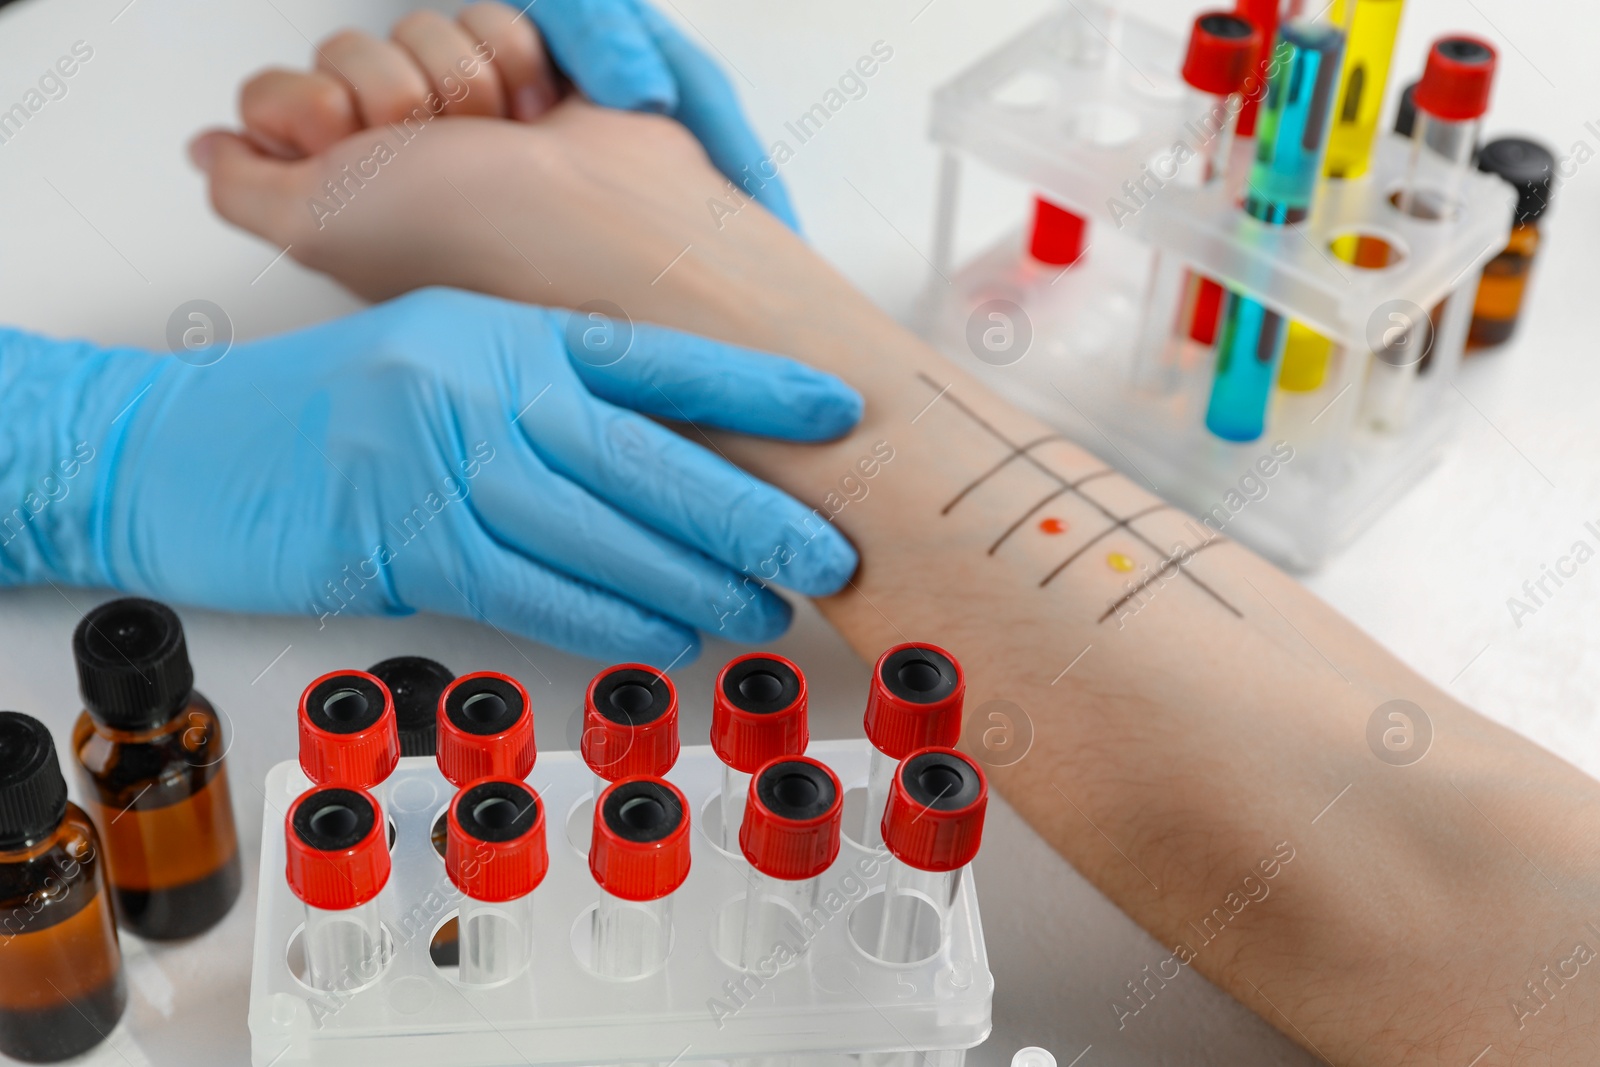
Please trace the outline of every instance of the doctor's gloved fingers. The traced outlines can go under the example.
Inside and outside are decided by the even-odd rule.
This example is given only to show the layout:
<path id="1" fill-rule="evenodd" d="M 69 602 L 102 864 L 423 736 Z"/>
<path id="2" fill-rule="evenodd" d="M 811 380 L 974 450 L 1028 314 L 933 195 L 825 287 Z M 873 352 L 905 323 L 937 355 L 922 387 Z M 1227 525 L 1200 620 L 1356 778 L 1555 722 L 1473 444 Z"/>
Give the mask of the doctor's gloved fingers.
<path id="1" fill-rule="evenodd" d="M 701 642 L 694 632 L 624 599 L 558 573 L 497 544 L 485 536 L 458 548 L 463 561 L 460 567 L 441 562 L 439 570 L 396 580 L 402 597 L 415 608 L 482 621 L 500 631 L 517 634 L 568 652 L 606 662 L 640 661 L 660 667 L 690 663 L 698 654 Z"/>
<path id="2" fill-rule="evenodd" d="M 462 8 L 457 19 L 473 40 L 487 46 L 500 76 L 507 113 L 516 121 L 531 122 L 559 101 L 562 92 L 551 59 L 531 19 L 521 13 L 522 3 L 514 7 L 496 0 L 482 0 Z"/>
<path id="3" fill-rule="evenodd" d="M 484 467 L 472 494 L 476 514 L 492 539 L 556 571 L 623 598 L 675 623 L 742 643 L 764 643 L 786 632 L 793 614 L 788 604 L 775 594 L 698 551 L 649 528 L 542 465 L 533 452 L 518 442 L 500 450 L 495 463 Z"/>
<path id="4" fill-rule="evenodd" d="M 609 402 L 664 419 L 697 423 L 735 432 L 795 441 L 827 441 L 841 436 L 857 425 L 863 410 L 863 397 L 841 379 L 793 360 L 649 324 L 610 323 L 612 329 L 633 331 L 624 354 L 618 359 L 613 348 L 591 352 L 586 345 L 594 313 L 566 312 L 564 331 L 575 369 L 589 390 Z"/>
<path id="5" fill-rule="evenodd" d="M 636 0 L 638 14 L 670 70 L 678 91 L 678 106 L 670 113 L 697 137 L 716 168 L 792 230 L 799 232 L 798 220 L 784 184 L 748 122 L 727 74 L 667 17 L 643 0 Z"/>
<path id="6" fill-rule="evenodd" d="M 526 15 L 533 20 L 555 62 L 589 99 L 600 105 L 618 109 L 672 113 L 678 105 L 678 93 L 671 74 L 631 0 L 539 0 L 526 6 Z M 506 0 L 521 9 L 520 0 Z"/>
<path id="7" fill-rule="evenodd" d="M 807 595 L 829 595 L 841 589 L 859 562 L 853 547 L 824 516 L 712 452 L 643 417 L 597 400 L 583 407 L 553 408 L 542 415 L 537 441 L 529 441 L 546 465 L 645 525 L 728 566 Z"/>
<path id="8" fill-rule="evenodd" d="M 269 69 L 254 76 L 241 88 L 239 108 L 246 138 L 270 155 L 290 160 L 317 154 L 361 128 L 354 99 L 346 81 L 319 71 L 310 72 Z"/>

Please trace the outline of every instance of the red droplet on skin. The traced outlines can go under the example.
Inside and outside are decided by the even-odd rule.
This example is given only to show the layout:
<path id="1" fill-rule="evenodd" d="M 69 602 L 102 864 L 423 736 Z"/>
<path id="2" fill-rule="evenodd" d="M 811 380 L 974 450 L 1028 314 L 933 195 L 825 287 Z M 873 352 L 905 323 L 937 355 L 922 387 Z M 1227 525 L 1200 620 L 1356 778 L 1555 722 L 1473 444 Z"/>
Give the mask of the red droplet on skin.
<path id="1" fill-rule="evenodd" d="M 1058 535 L 1067 532 L 1068 528 L 1067 524 L 1061 519 L 1053 517 L 1043 519 L 1039 522 L 1038 527 L 1041 532 L 1050 535 Z"/>

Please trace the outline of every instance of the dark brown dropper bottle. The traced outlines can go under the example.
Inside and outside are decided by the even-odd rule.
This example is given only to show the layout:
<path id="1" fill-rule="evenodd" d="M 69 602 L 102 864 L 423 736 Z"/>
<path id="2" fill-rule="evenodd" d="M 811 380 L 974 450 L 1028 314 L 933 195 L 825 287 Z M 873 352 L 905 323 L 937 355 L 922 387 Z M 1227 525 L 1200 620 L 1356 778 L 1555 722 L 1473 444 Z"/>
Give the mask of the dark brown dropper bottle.
<path id="1" fill-rule="evenodd" d="M 74 728 L 73 742 L 88 807 L 105 841 L 109 882 L 122 928 L 151 939 L 177 939 L 204 932 L 225 916 L 240 892 L 241 878 L 236 831 L 224 763 L 225 741 L 217 711 L 194 687 L 182 625 L 172 609 L 148 599 L 128 598 L 108 602 L 87 614 L 74 633 L 73 644 L 85 710 Z"/>
<path id="2" fill-rule="evenodd" d="M 121 957 L 96 830 L 84 812 L 67 800 L 67 790 L 50 732 L 40 721 L 16 712 L 0 712 L 0 1054 L 28 1062 L 56 1062 L 96 1046 L 116 1026 L 127 1002 Z"/>

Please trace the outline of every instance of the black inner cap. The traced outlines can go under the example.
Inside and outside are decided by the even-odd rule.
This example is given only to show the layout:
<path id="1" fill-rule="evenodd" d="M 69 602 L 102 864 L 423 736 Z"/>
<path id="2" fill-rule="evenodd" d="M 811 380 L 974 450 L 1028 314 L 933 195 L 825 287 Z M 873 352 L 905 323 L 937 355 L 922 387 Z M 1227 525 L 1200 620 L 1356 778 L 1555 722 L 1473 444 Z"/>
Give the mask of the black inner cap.
<path id="1" fill-rule="evenodd" d="M 1493 57 L 1491 50 L 1479 41 L 1470 38 L 1450 37 L 1436 42 L 1435 49 L 1440 55 L 1456 62 L 1473 65 L 1479 65 L 1491 62 Z"/>
<path id="2" fill-rule="evenodd" d="M 912 757 L 900 769 L 901 781 L 912 800 L 923 807 L 941 811 L 955 811 L 967 807 L 978 799 L 980 788 L 979 774 L 973 765 L 960 756 L 942 752 L 930 752 Z"/>
<path id="3" fill-rule="evenodd" d="M 334 852 L 352 848 L 372 833 L 376 818 L 374 808 L 368 800 L 355 791 L 339 788 L 318 789 L 300 802 L 295 811 L 292 823 L 295 833 L 304 844 L 319 851 Z"/>
<path id="4" fill-rule="evenodd" d="M 456 803 L 455 812 L 457 821 L 468 836 L 487 842 L 505 842 L 515 840 L 530 831 L 536 824 L 539 812 L 537 800 L 530 790 L 523 786 L 507 782 L 490 781 L 477 784 L 466 790 Z"/>
<path id="5" fill-rule="evenodd" d="M 61 772 L 51 733 L 39 720 L 18 712 L 0 712 L 0 850 L 25 847 L 46 837 L 60 825 L 67 806 L 67 786 Z"/>
<path id="6" fill-rule="evenodd" d="M 780 660 L 759 657 L 744 660 L 729 667 L 723 679 L 723 696 L 736 708 L 754 714 L 772 714 L 792 706 L 800 694 L 800 680 L 792 668 Z"/>
<path id="7" fill-rule="evenodd" d="M 503 732 L 515 725 L 526 712 L 526 704 L 516 686 L 501 678 L 484 676 L 470 678 L 455 685 L 445 700 L 445 713 L 452 724 L 465 733 L 480 736 L 489 736 Z"/>
<path id="8" fill-rule="evenodd" d="M 1214 37 L 1233 40 L 1249 37 L 1253 31 L 1252 24 L 1237 15 L 1221 12 L 1204 15 L 1198 20 L 1197 26 L 1203 33 Z"/>
<path id="9" fill-rule="evenodd" d="M 932 649 L 914 646 L 896 652 L 886 659 L 881 672 L 882 681 L 891 694 L 903 700 L 915 703 L 931 704 L 943 700 L 953 693 L 958 683 L 957 669 L 949 659 Z"/>
<path id="10" fill-rule="evenodd" d="M 598 713 L 608 721 L 621 725 L 639 726 L 654 722 L 665 714 L 670 704 L 670 692 L 662 674 L 638 668 L 618 668 L 603 675 L 594 685 L 593 700 Z"/>
<path id="11" fill-rule="evenodd" d="M 1552 152 L 1538 143 L 1527 139 L 1507 137 L 1494 140 L 1482 146 L 1478 153 L 1477 166 L 1479 170 L 1496 175 L 1514 186 L 1519 194 L 1514 220 L 1519 223 L 1530 222 L 1540 217 L 1549 205 L 1555 173 L 1556 160 Z"/>
<path id="12" fill-rule="evenodd" d="M 761 771 L 756 784 L 757 796 L 767 809 L 782 818 L 799 821 L 818 818 L 835 804 L 836 792 L 832 778 L 821 768 L 807 761 L 791 760 L 770 764 Z"/>
<path id="13" fill-rule="evenodd" d="M 193 686 L 193 673 L 180 620 L 168 606 L 143 598 L 120 598 L 95 607 L 81 620 L 73 635 L 73 652 L 86 709 L 104 724 L 123 729 L 148 728 L 166 723 L 186 705 Z"/>
<path id="14" fill-rule="evenodd" d="M 648 843 L 663 840 L 679 827 L 685 816 L 677 797 L 662 783 L 650 780 L 636 780 L 623 783 L 609 790 L 602 808 L 602 817 L 607 828 L 623 840 L 638 843 Z"/>
<path id="15" fill-rule="evenodd" d="M 389 688 L 395 709 L 403 756 L 427 756 L 435 754 L 438 699 L 455 676 L 447 667 L 429 658 L 418 656 L 401 656 L 388 659 L 369 668 L 368 672 L 379 678 Z"/>
<path id="16" fill-rule="evenodd" d="M 369 679 L 353 673 L 333 675 L 320 682 L 305 699 L 307 715 L 313 725 L 329 733 L 350 734 L 369 728 L 379 721 L 385 708 L 383 689 Z"/>

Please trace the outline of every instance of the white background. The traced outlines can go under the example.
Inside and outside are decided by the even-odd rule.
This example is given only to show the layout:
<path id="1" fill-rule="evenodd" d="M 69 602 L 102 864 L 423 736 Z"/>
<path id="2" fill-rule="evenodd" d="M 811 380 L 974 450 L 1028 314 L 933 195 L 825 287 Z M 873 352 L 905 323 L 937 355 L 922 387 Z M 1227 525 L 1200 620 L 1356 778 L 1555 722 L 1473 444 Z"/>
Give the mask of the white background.
<path id="1" fill-rule="evenodd" d="M 402 0 L 29 0 L 0 11 L 0 109 L 11 106 L 74 41 L 88 41 L 95 56 L 0 154 L 0 321 L 104 342 L 161 347 L 169 312 L 194 297 L 221 304 L 244 339 L 324 319 L 357 306 L 346 294 L 286 259 L 212 216 L 182 146 L 197 128 L 231 121 L 237 83 L 259 65 L 305 63 L 313 40 L 349 23 L 380 33 L 408 5 Z M 1598 564 L 1591 564 L 1518 628 L 1505 602 L 1600 519 L 1600 359 L 1593 344 L 1597 165 L 1579 167 L 1557 196 L 1521 334 L 1512 346 L 1468 365 L 1461 388 L 1471 402 L 1447 462 L 1308 584 L 1439 685 L 1600 774 Z M 764 140 L 813 104 L 878 39 L 895 49 L 863 99 L 851 102 L 785 169 L 810 240 L 894 314 L 908 314 L 930 251 L 934 154 L 924 137 L 929 90 L 1043 11 L 1048 0 L 742 0 L 675 0 L 675 14 L 729 63 Z M 568 724 L 593 665 L 458 619 L 338 620 L 321 632 L 310 619 L 238 617 L 184 610 L 199 685 L 231 718 L 233 791 L 248 860 L 246 896 L 222 926 L 191 944 L 145 948 L 128 939 L 133 995 L 127 1021 L 94 1063 L 245 1064 L 247 971 L 262 801 L 255 787 L 270 764 L 293 756 L 293 707 L 302 684 L 319 673 L 406 652 L 433 655 L 457 670 L 504 669 L 530 686 L 538 710 L 540 748 L 569 746 Z M 1020 1045 L 1044 1044 L 1065 1064 L 1299 1064 L 1316 1062 L 1189 971 L 1119 1033 L 1109 1004 L 1140 969 L 1167 956 L 998 804 L 977 869 L 997 990 L 994 1035 L 968 1062 L 1000 1064 Z M 1488 132 L 1532 132 L 1567 156 L 1579 140 L 1600 150 L 1600 68 L 1592 59 L 1597 17 L 1584 5 L 1491 0 L 1412 0 L 1396 55 L 1397 80 L 1419 69 L 1425 41 L 1445 29 L 1477 32 L 1498 44 L 1503 61 Z M 107 593 L 47 588 L 0 593 L 0 704 L 50 721 L 63 751 L 78 704 L 68 646 L 78 615 Z M 855 736 L 867 668 L 806 608 L 780 649 L 810 669 L 817 737 Z M 690 737 L 708 728 L 710 679 L 728 649 L 710 645 L 701 663 L 677 673 Z M 1179 27 L 1195 10 L 1190 4 L 1144 0 L 1135 9 Z"/>

